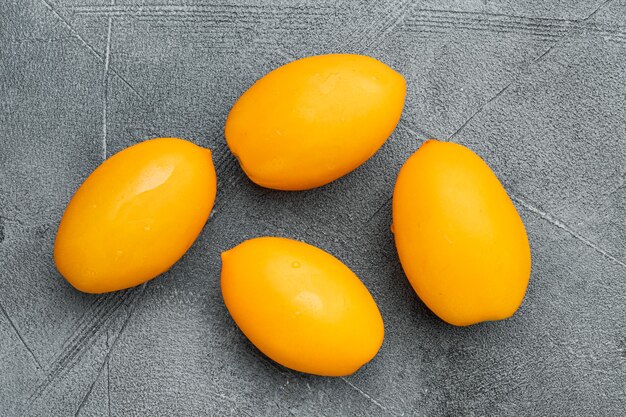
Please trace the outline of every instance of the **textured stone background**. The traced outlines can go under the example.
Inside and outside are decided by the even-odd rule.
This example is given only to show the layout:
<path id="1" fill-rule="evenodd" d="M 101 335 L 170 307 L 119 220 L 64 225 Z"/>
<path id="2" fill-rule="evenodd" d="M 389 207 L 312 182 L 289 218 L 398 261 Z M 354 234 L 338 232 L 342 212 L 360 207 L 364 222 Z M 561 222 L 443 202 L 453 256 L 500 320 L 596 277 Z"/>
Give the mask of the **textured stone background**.
<path id="1" fill-rule="evenodd" d="M 626 410 L 626 4 L 625 0 L 377 1 L 304 0 L 205 2 L 165 0 L 1 0 L 0 9 L 0 416 L 104 416 L 169 415 L 330 416 L 349 415 L 406 416 L 619 416 Z M 510 320 L 457 329 L 430 314 L 412 291 L 399 266 L 390 231 L 390 196 L 399 167 L 427 136 L 461 142 L 479 153 L 493 168 L 514 199 L 529 232 L 534 261 L 530 288 L 519 312 Z M 371 54 L 399 70 L 408 79 L 408 96 L 402 122 L 383 148 L 359 170 L 321 189 L 298 194 L 263 190 L 249 183 L 224 145 L 223 123 L 235 99 L 265 72 L 301 56 L 339 51 Z M 104 157 L 153 136 L 180 136 L 213 149 L 220 184 L 215 213 L 190 251 L 169 272 L 139 288 L 99 297 L 77 293 L 57 274 L 52 257 L 53 238 L 63 210 L 73 192 Z M 315 244 L 338 256 L 362 278 L 378 302 L 386 323 L 386 340 L 378 357 L 352 377 L 331 379 L 303 375 L 281 368 L 262 356 L 239 332 L 223 305 L 219 289 L 220 252 L 247 238 L 264 234 L 290 236 Z"/>

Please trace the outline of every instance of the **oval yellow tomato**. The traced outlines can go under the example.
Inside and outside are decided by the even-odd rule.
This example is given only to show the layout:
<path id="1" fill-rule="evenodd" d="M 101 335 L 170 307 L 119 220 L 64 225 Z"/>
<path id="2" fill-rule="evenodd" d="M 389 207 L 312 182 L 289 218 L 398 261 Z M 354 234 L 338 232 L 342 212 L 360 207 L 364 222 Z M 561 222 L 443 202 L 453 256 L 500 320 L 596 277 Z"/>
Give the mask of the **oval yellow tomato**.
<path id="1" fill-rule="evenodd" d="M 493 172 L 481 158 L 467 148 L 457 144 L 429 140 L 409 158 L 400 171 L 393 194 L 393 228 L 397 249 L 403 269 L 417 294 L 431 310 L 446 322 L 456 325 L 468 325 L 483 321 L 497 320 L 510 317 L 520 306 L 528 284 L 531 266 L 530 248 L 524 225 L 511 200 Z"/>
<path id="2" fill-rule="evenodd" d="M 251 180 L 261 186 L 283 190 L 305 190 L 326 184 L 352 171 L 372 156 L 383 144 L 395 128 L 400 118 L 406 93 L 406 85 L 403 76 L 377 60 L 366 56 L 343 54 L 332 54 L 303 58 L 285 65 L 271 72 L 259 80 L 239 98 L 229 114 L 225 128 L 226 141 L 231 150 L 238 158 L 242 168 Z"/>
<path id="3" fill-rule="evenodd" d="M 381 346 L 384 334 L 383 322 L 379 311 L 371 295 L 355 274 L 343 263 L 325 251 L 305 243 L 289 239 L 273 237 L 263 237 L 249 240 L 222 254 L 221 286 L 225 304 L 236 323 L 249 340 L 271 359 L 287 367 L 298 371 L 325 376 L 341 376 L 351 374 L 373 358 Z"/>
<path id="4" fill-rule="evenodd" d="M 216 178 L 210 151 L 185 140 L 173 138 L 161 138 L 146 141 L 127 148 L 106 160 L 88 177 L 76 192 L 65 210 L 55 239 L 54 256 L 58 271 L 77 289 L 89 293 L 101 293 L 133 287 L 155 277 L 170 268 L 187 250 L 198 236 L 212 209 L 216 192 Z"/>

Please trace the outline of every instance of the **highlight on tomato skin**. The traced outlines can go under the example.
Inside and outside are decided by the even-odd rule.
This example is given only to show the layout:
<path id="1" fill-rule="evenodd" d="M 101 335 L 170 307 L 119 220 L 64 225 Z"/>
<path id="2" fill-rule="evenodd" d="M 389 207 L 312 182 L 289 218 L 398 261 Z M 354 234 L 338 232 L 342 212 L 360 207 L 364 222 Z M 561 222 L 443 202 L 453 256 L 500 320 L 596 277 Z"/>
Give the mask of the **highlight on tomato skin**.
<path id="1" fill-rule="evenodd" d="M 513 203 L 495 174 L 481 158 L 469 149 L 459 144 L 428 140 L 409 158 L 401 169 L 394 188 L 392 209 L 394 238 L 399 257 L 405 273 L 416 293 L 435 314 L 448 323 L 459 326 L 471 325 L 479 322 L 505 319 L 513 315 L 522 303 L 529 282 L 531 267 L 530 247 L 524 225 Z"/>
<path id="2" fill-rule="evenodd" d="M 198 146 L 186 140 L 175 138 L 157 138 L 138 143 L 112 156 L 95 169 L 77 190 L 67 206 L 60 223 L 54 244 L 54 259 L 60 274 L 76 289 L 89 293 L 102 293 L 133 287 L 151 279 L 168 270 L 192 245 L 208 219 L 216 194 L 216 177 L 210 150 Z"/>
<path id="3" fill-rule="evenodd" d="M 400 119 L 406 95 L 406 82 L 403 76 L 385 64 L 371 57 L 351 54 L 330 54 L 302 58 L 275 69 L 260 79 L 239 98 L 229 113 L 225 127 L 226 142 L 248 177 L 258 185 L 269 188 L 289 191 L 306 190 L 327 184 L 351 172 L 375 154 L 394 130 Z"/>
<path id="4" fill-rule="evenodd" d="M 260 351 L 281 365 L 300 372 L 324 376 L 344 376 L 352 374 L 376 356 L 382 344 L 384 336 L 384 327 L 382 318 L 375 302 L 368 290 L 354 273 L 338 259 L 321 249 L 299 241 L 276 237 L 260 237 L 245 241 L 222 254 L 221 288 L 224 302 L 234 321 L 244 334 Z"/>

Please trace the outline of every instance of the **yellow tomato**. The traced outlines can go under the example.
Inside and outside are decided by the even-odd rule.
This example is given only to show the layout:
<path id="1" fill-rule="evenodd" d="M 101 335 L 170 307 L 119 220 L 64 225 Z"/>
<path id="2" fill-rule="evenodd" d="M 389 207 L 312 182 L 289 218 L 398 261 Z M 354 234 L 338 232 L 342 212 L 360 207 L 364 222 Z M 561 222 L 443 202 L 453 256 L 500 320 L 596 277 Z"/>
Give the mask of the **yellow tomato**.
<path id="1" fill-rule="evenodd" d="M 305 190 L 326 184 L 350 172 L 366 161 L 379 149 L 395 128 L 401 116 L 406 90 L 404 77 L 378 60 L 366 56 L 343 54 L 334 54 L 302 58 L 276 69 L 259 80 L 239 98 L 229 114 L 225 128 L 226 141 L 250 179 L 261 186 L 283 190 Z"/>
<path id="2" fill-rule="evenodd" d="M 323 250 L 299 241 L 274 237 L 263 237 L 249 240 L 222 254 L 221 286 L 225 304 L 238 326 L 253 344 L 274 361 L 297 371 L 326 376 L 341 376 L 351 374 L 374 357 L 382 344 L 384 333 L 383 321 L 373 298 L 355 274 L 339 260 Z"/>
<path id="3" fill-rule="evenodd" d="M 393 196 L 393 229 L 400 261 L 413 288 L 426 305 L 443 320 L 454 325 L 468 325 L 483 321 L 497 320 L 510 317 L 520 306 L 528 284 L 531 266 L 530 250 L 525 228 L 511 200 L 493 172 L 481 158 L 467 148 L 457 144 L 429 140 L 409 158 L 399 173 Z"/>
<path id="4" fill-rule="evenodd" d="M 76 192 L 67 207 L 60 224 L 55 242 L 54 256 L 58 271 L 78 290 L 90 293 L 101 293 L 132 287 L 151 279 L 167 270 L 187 251 L 199 234 L 211 211 L 216 193 L 216 178 L 210 151 L 182 139 L 160 138 L 139 143 L 116 154 L 100 165 L 85 181 Z"/>

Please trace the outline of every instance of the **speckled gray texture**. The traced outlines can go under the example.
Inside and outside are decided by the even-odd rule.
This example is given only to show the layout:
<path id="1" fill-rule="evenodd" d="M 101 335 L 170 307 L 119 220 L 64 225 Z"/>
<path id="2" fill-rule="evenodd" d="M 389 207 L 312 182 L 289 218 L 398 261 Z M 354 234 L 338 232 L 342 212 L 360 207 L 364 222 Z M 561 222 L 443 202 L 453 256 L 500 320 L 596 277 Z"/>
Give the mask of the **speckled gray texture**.
<path id="1" fill-rule="evenodd" d="M 589 0 L 422 1 L 398 0 L 370 1 L 306 0 L 203 2 L 164 0 L 1 0 L 0 17 L 0 416 L 402 416 L 620 416 L 626 411 L 626 1 Z M 445 325 L 416 298 L 400 268 L 390 232 L 390 196 L 399 167 L 427 136 L 464 143 L 480 154 L 493 168 L 517 204 L 530 236 L 534 266 L 529 290 L 520 311 L 510 320 L 461 328 Z M 245 177 L 224 144 L 223 125 L 228 111 L 239 95 L 268 70 L 302 56 L 329 52 L 356 52 L 375 56 L 402 72 L 408 80 L 407 102 L 401 123 L 382 149 L 360 169 L 328 186 L 308 192 L 286 193 L 257 188 Z M 105 156 L 153 136 L 180 136 L 213 149 L 220 184 L 216 209 L 195 245 L 169 272 L 139 288 L 101 296 L 79 294 L 62 279 L 53 265 L 52 244 L 62 211 L 77 187 Z M 378 356 L 355 375 L 338 379 L 308 376 L 282 368 L 262 356 L 239 332 L 223 305 L 219 289 L 220 253 L 246 238 L 267 234 L 299 238 L 332 252 L 353 269 L 370 289 L 385 319 L 386 340 Z"/>

